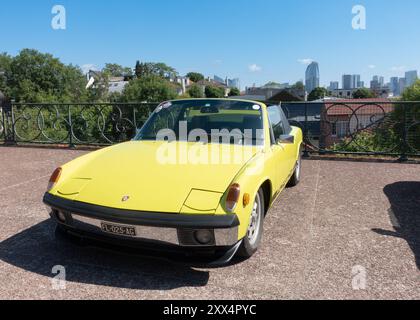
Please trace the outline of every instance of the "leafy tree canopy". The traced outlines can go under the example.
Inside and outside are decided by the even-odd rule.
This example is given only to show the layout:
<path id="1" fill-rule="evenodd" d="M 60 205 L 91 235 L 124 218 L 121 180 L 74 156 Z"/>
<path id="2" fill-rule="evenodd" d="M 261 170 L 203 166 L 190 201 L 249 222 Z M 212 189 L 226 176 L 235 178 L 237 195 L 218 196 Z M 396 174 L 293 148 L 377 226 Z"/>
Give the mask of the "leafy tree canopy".
<path id="1" fill-rule="evenodd" d="M 221 98 L 225 97 L 225 92 L 224 88 L 216 86 L 210 85 L 205 87 L 205 96 L 208 98 Z"/>
<path id="2" fill-rule="evenodd" d="M 198 82 L 205 79 L 204 75 L 200 73 L 196 72 L 191 72 L 186 75 L 190 80 L 194 82 Z"/>
<path id="3" fill-rule="evenodd" d="M 124 67 L 118 64 L 109 63 L 108 62 L 102 70 L 102 72 L 112 77 L 118 77 L 127 76 L 131 76 L 133 73 L 132 69 L 128 67 Z"/>
<path id="4" fill-rule="evenodd" d="M 10 90 L 9 89 L 7 85 L 7 79 L 6 74 L 11 72 L 10 71 L 10 65 L 12 61 L 12 57 L 11 57 L 5 53 L 1 53 L 3 54 L 0 54 L 0 89 L 4 94 L 8 94 Z"/>
<path id="5" fill-rule="evenodd" d="M 302 81 L 299 81 L 295 83 L 292 87 L 292 89 L 300 90 L 304 90 L 305 88 L 305 87 Z"/>
<path id="6" fill-rule="evenodd" d="M 354 90 L 353 97 L 355 99 L 362 99 L 375 98 L 376 96 L 374 92 L 369 89 L 365 88 L 360 88 L 355 91 Z"/>
<path id="7" fill-rule="evenodd" d="M 126 87 L 123 92 L 122 100 L 126 102 L 158 102 L 175 99 L 177 96 L 176 86 L 164 79 L 155 75 L 148 75 L 150 76 L 145 76 L 140 79 L 136 79 L 131 81 Z"/>
<path id="8" fill-rule="evenodd" d="M 86 80 L 80 68 L 76 66 L 64 64 L 58 59 L 49 54 L 44 54 L 32 49 L 24 49 L 15 57 L 11 59 L 9 67 L 5 70 L 5 80 L 8 94 L 17 101 L 32 102 L 49 102 L 53 101 L 62 102 L 71 102 L 84 101 L 87 97 L 87 93 L 85 88 Z M 7 56 L 2 55 L 2 63 L 8 60 Z"/>
<path id="9" fill-rule="evenodd" d="M 310 93 L 308 97 L 308 101 L 313 101 L 324 98 L 327 94 L 327 90 L 325 88 L 321 87 L 317 87 Z"/>
<path id="10" fill-rule="evenodd" d="M 405 101 L 420 101 L 420 80 L 417 80 L 413 85 L 405 90 L 402 95 L 402 100 Z"/>
<path id="11" fill-rule="evenodd" d="M 141 78 L 150 76 L 154 76 L 168 79 L 171 78 L 178 76 L 178 72 L 173 68 L 169 66 L 164 63 L 142 62 L 137 61 L 135 69 L 135 73 L 137 77 L 137 78 Z"/>
<path id="12" fill-rule="evenodd" d="M 198 85 L 194 84 L 193 85 L 192 84 L 188 90 L 188 95 L 192 98 L 204 98 L 204 95 L 202 87 Z"/>
<path id="13" fill-rule="evenodd" d="M 235 87 L 236 88 L 231 88 L 230 93 L 229 91 L 229 96 L 240 96 L 241 93 L 239 89 Z"/>

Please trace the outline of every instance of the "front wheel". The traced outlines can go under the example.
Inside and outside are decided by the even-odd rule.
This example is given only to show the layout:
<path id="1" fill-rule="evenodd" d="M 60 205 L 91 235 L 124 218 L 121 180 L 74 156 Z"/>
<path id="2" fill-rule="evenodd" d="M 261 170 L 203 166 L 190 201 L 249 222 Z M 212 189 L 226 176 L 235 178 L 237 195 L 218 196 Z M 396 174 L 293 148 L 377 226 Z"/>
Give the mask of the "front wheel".
<path id="1" fill-rule="evenodd" d="M 264 216 L 265 211 L 264 198 L 264 194 L 262 189 L 260 189 L 257 194 L 253 206 L 250 221 L 248 228 L 247 233 L 237 254 L 242 257 L 247 259 L 254 255 L 257 251 L 262 239 L 263 232 Z"/>
<path id="2" fill-rule="evenodd" d="M 299 149 L 299 154 L 295 169 L 295 170 L 288 184 L 288 187 L 294 187 L 298 185 L 300 181 L 301 177 L 302 159 L 302 148 Z"/>

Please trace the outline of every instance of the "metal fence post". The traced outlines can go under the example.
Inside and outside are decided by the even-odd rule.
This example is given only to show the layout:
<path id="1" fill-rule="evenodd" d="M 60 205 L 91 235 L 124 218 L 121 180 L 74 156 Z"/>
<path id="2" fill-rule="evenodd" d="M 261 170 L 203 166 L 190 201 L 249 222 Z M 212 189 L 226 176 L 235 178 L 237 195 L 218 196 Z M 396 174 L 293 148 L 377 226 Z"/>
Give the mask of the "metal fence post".
<path id="1" fill-rule="evenodd" d="M 15 119 L 13 107 L 14 101 L 9 101 L 11 100 L 5 99 L 2 104 L 3 118 L 4 134 L 5 144 L 10 145 L 16 145 L 17 143 L 15 133 Z"/>
<path id="2" fill-rule="evenodd" d="M 73 128 L 71 112 L 71 105 L 68 105 L 68 117 L 69 139 L 69 148 L 75 148 L 75 146 L 73 140 Z"/>
<path id="3" fill-rule="evenodd" d="M 305 158 L 309 158 L 310 156 L 310 154 L 308 150 L 308 112 L 307 107 L 308 109 L 308 105 L 309 104 L 305 103 L 304 113 L 305 118 L 304 125 L 304 150 L 303 157 Z"/>
<path id="4" fill-rule="evenodd" d="M 10 102 L 11 122 L 12 120 L 12 133 L 11 138 L 12 136 L 11 142 L 13 145 L 17 144 L 16 136 L 15 133 L 16 133 L 15 129 L 15 120 L 14 107 L 13 109 L 14 104 L 14 100 Z"/>
<path id="5" fill-rule="evenodd" d="M 7 134 L 6 129 L 7 131 L 6 125 L 6 121 L 5 112 L 3 108 L 3 102 L 0 98 L 0 107 L 2 115 L 1 124 L 3 133 L 2 134 L 4 138 L 4 143 L 6 143 L 7 138 Z"/>
<path id="6" fill-rule="evenodd" d="M 407 110 L 405 102 L 402 106 L 403 108 L 403 117 L 402 122 L 403 129 L 402 134 L 403 146 L 402 144 L 401 154 L 399 160 L 400 162 L 404 162 L 408 161 L 407 150 L 408 144 L 407 119 Z"/>

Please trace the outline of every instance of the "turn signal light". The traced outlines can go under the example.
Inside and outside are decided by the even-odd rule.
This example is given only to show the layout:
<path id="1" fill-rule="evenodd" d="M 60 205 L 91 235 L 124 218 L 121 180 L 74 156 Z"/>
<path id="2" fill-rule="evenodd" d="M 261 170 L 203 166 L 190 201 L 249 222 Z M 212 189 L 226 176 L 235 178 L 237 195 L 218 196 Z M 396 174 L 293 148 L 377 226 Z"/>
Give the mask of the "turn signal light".
<path id="1" fill-rule="evenodd" d="M 53 173 L 49 181 L 48 185 L 47 192 L 53 189 L 54 187 L 57 183 L 60 178 L 62 170 L 61 168 L 57 168 Z"/>
<path id="2" fill-rule="evenodd" d="M 240 195 L 240 185 L 238 184 L 234 184 L 230 186 L 226 200 L 226 208 L 229 212 L 233 213 L 238 203 Z"/>
<path id="3" fill-rule="evenodd" d="M 243 197 L 243 206 L 245 207 L 249 205 L 250 201 L 250 194 L 246 193 L 245 193 Z"/>

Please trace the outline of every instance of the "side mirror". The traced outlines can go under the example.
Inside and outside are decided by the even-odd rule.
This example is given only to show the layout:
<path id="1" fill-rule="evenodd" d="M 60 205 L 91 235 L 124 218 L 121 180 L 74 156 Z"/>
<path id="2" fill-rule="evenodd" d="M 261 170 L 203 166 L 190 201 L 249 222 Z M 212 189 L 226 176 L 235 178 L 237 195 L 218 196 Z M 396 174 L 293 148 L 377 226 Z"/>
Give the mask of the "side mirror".
<path id="1" fill-rule="evenodd" d="M 279 139 L 277 141 L 278 144 L 294 144 L 295 142 L 295 137 L 292 135 L 281 135 Z"/>

